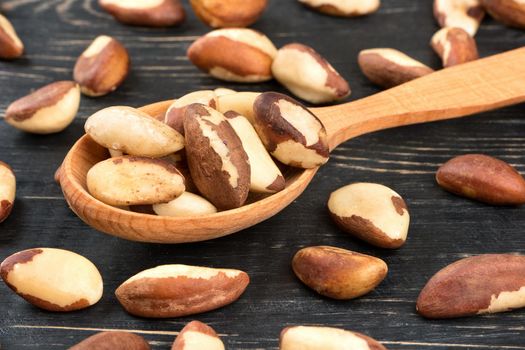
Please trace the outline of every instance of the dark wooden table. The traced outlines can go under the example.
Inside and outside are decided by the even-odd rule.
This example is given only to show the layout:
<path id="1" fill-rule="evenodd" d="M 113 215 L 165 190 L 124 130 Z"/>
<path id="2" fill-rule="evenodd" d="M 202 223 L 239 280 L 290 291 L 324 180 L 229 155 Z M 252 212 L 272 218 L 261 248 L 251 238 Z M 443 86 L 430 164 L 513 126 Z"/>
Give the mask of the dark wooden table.
<path id="1" fill-rule="evenodd" d="M 525 108 L 521 105 L 465 119 L 394 129 L 357 138 L 340 146 L 303 195 L 279 215 L 257 226 L 221 239 L 193 244 L 174 245 L 140 244 L 108 236 L 88 227 L 69 210 L 59 188 L 53 181 L 53 173 L 74 141 L 83 134 L 84 120 L 94 111 L 113 104 L 138 106 L 179 96 L 191 91 L 226 86 L 241 90 L 284 90 L 275 82 L 255 85 L 226 84 L 210 78 L 193 67 L 185 57 L 185 51 L 192 41 L 209 30 L 188 11 L 188 21 L 179 28 L 155 29 L 127 27 L 115 22 L 99 8 L 95 0 L 5 0 L 1 5 L 26 45 L 26 55 L 20 60 L 0 63 L 0 111 L 2 115 L 10 102 L 33 89 L 56 80 L 70 79 L 76 58 L 97 34 L 110 34 L 122 41 L 131 53 L 134 68 L 123 86 L 110 96 L 97 99 L 83 98 L 77 120 L 65 131 L 57 135 L 39 136 L 24 134 L 0 121 L 0 159 L 12 165 L 18 179 L 17 198 L 11 217 L 0 226 L 0 260 L 19 250 L 35 247 L 57 247 L 71 250 L 90 258 L 99 268 L 106 284 L 102 301 L 87 310 L 64 314 L 44 312 L 24 302 L 4 285 L 0 285 L 0 342 L 3 349 L 64 349 L 99 330 L 108 329 L 132 330 L 146 337 L 154 349 L 167 349 L 182 326 L 193 318 L 207 323 L 219 331 L 228 349 L 277 349 L 280 330 L 286 326 L 304 324 L 330 325 L 363 332 L 378 339 L 391 349 L 525 349 L 525 311 L 445 321 L 428 321 L 415 314 L 415 301 L 421 288 L 436 271 L 459 258 L 482 253 L 525 253 L 525 208 L 497 208 L 459 198 L 442 191 L 434 182 L 434 173 L 440 164 L 455 155 L 476 152 L 486 153 L 508 161 L 520 171 L 525 173 Z M 395 47 L 436 68 L 441 64 L 427 43 L 437 29 L 432 16 L 432 0 L 385 0 L 379 12 L 366 18 L 341 19 L 319 15 L 302 7 L 294 0 L 272 0 L 269 9 L 254 27 L 266 33 L 279 46 L 295 41 L 310 45 L 323 54 L 350 83 L 353 89 L 350 101 L 379 91 L 361 75 L 356 62 L 358 50 L 373 47 Z M 246 293 L 236 303 L 215 311 L 180 319 L 148 320 L 129 316 L 117 302 L 113 292 L 122 281 L 144 269 L 171 263 L 237 268 L 247 271 L 252 279 Z M 397 251 L 378 249 L 349 237 L 336 228 L 327 215 L 326 204 L 329 193 L 339 187 L 355 181 L 379 182 L 393 188 L 405 198 L 410 208 L 411 222 L 408 243 Z M 381 257 L 389 264 L 389 276 L 375 291 L 357 300 L 340 302 L 323 298 L 306 288 L 295 277 L 290 267 L 291 256 L 301 247 L 319 244 L 337 246 Z M 476 37 L 481 55 L 486 56 L 525 45 L 525 32 L 507 28 L 488 18 Z"/>

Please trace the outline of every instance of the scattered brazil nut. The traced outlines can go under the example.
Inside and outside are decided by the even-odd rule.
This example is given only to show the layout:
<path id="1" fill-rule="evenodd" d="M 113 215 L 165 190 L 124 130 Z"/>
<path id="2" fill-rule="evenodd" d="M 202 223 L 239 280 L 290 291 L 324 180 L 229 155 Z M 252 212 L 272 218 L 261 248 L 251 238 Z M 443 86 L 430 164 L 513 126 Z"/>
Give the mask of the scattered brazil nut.
<path id="1" fill-rule="evenodd" d="M 68 349 L 70 350 L 149 350 L 151 349 L 148 343 L 140 336 L 133 333 L 121 331 L 108 331 L 104 332 L 100 332 L 85 339 L 81 342 Z"/>
<path id="2" fill-rule="evenodd" d="M 196 216 L 216 213 L 217 211 L 216 207 L 204 198 L 195 194 L 188 192 L 184 192 L 177 198 L 167 203 L 153 205 L 153 210 L 158 216 L 179 217 Z"/>
<path id="3" fill-rule="evenodd" d="M 102 146 L 108 148 L 121 151 L 129 155 L 149 157 L 160 157 L 168 155 L 178 151 L 184 148 L 184 137 L 175 130 L 162 122 L 151 117 L 147 114 L 137 109 L 124 106 L 113 106 L 101 110 L 90 116 L 85 123 L 85 131 L 93 140 Z"/>
<path id="4" fill-rule="evenodd" d="M 481 154 L 466 154 L 451 159 L 441 166 L 437 172 L 436 177 L 437 183 L 444 189 L 457 195 L 469 198 L 490 204 L 497 205 L 516 205 L 525 204 L 525 179 L 512 166 L 505 162 L 493 157 Z"/>
<path id="5" fill-rule="evenodd" d="M 172 346 L 171 350 L 224 350 L 225 348 L 223 343 L 213 328 L 199 321 L 191 321 L 180 332 Z"/>
<path id="6" fill-rule="evenodd" d="M 5 259 L 0 266 L 0 275 L 6 284 L 20 296 L 33 305 L 49 311 L 62 312 L 73 311 L 86 308 L 98 302 L 102 296 L 103 290 L 103 283 L 101 275 L 93 263 L 81 255 L 66 250 L 50 248 L 36 248 L 22 251 L 14 254 Z"/>
<path id="7" fill-rule="evenodd" d="M 22 42 L 16 33 L 15 29 L 7 18 L 0 14 L 0 58 L 5 59 L 14 59 L 22 56 L 24 50 L 24 46 Z"/>
<path id="8" fill-rule="evenodd" d="M 327 246 L 314 246 L 301 249 L 295 255 L 292 261 L 292 268 L 298 278 L 305 284 L 320 294 L 335 299 L 346 300 L 359 297 L 368 293 L 378 286 L 386 277 L 388 270 L 386 263 L 382 260 L 371 256 L 362 254 L 339 248 Z"/>
<path id="9" fill-rule="evenodd" d="M 525 29 L 525 2 L 522 0 L 481 0 L 482 5 L 489 14 L 497 20 L 509 26 L 518 28 Z"/>
<path id="10" fill-rule="evenodd" d="M 278 50 L 272 65 L 272 72 L 275 78 L 295 95 L 309 102 L 317 104 L 330 102 L 338 100 L 350 95 L 350 88 L 348 82 L 328 63 L 329 62 L 313 49 L 305 45 L 294 43 L 285 46 Z"/>
<path id="11" fill-rule="evenodd" d="M 15 101 L 9 105 L 5 115 L 5 121 L 16 128 L 26 132 L 38 134 L 49 134 L 59 132 L 63 130 L 71 124 L 77 113 L 80 103 L 80 90 L 77 84 L 71 81 L 58 81 L 45 86 Z"/>
<path id="12" fill-rule="evenodd" d="M 430 319 L 452 318 L 491 313 L 503 312 L 525 307 L 525 256 L 505 254 L 486 254 L 462 259 L 442 269 L 431 278 L 420 293 L 417 302 L 417 310 L 420 315 Z"/>
<path id="13" fill-rule="evenodd" d="M 185 190 L 184 179 L 175 166 L 163 160 L 151 158 L 130 156 L 124 156 L 110 158 L 94 165 L 88 172 L 86 178 L 87 187 L 91 195 L 97 199 L 109 205 L 117 206 L 140 205 L 166 203 L 180 196 Z"/>
<path id="14" fill-rule="evenodd" d="M 185 19 L 185 11 L 179 0 L 99 0 L 100 7 L 112 15 L 118 21 L 125 24 L 137 26 L 160 27 L 166 27 L 180 25 Z"/>
<path id="15" fill-rule="evenodd" d="M 221 0 L 190 0 L 190 3 L 196 15 L 206 24 L 214 28 L 235 27 L 246 27 L 256 22 L 267 6 L 267 0 L 231 0 L 227 1 Z"/>
<path id="16" fill-rule="evenodd" d="M 218 102 L 217 110 L 224 114 L 229 111 L 234 111 L 242 115 L 248 119 L 253 125 L 254 121 L 254 104 L 257 97 L 262 93 L 254 92 L 237 92 L 235 93 L 218 96 L 217 100 Z"/>
<path id="17" fill-rule="evenodd" d="M 393 87 L 434 72 L 433 69 L 410 57 L 402 52 L 395 49 L 387 48 L 376 48 L 364 50 L 359 53 L 358 60 L 359 65 L 362 71 L 367 78 L 374 83 L 385 88 Z"/>
<path id="18" fill-rule="evenodd" d="M 272 42 L 263 34 L 254 30 L 245 28 L 232 28 L 215 30 L 197 39 L 189 48 L 187 54 L 189 59 L 194 65 L 218 79 L 228 81 L 252 83 L 266 81 L 272 79 L 272 75 L 271 66 L 277 51 Z"/>
<path id="19" fill-rule="evenodd" d="M 434 16 L 441 27 L 456 27 L 464 29 L 468 34 L 474 37 L 485 15 L 485 11 L 481 3 L 481 0 L 434 0 Z"/>
<path id="20" fill-rule="evenodd" d="M 280 335 L 280 350 L 339 350 L 343 349 L 360 350 L 387 350 L 384 346 L 377 341 L 363 334 L 342 329 L 329 327 L 311 326 L 294 326 L 283 329 Z"/>
<path id="21" fill-rule="evenodd" d="M 326 131 L 321 121 L 304 106 L 297 101 L 283 94 L 272 92 L 266 92 L 257 97 L 254 104 L 254 126 L 265 147 L 276 159 L 285 164 L 296 167 L 305 168 L 312 168 L 322 165 L 328 161 L 329 151 Z"/>
<path id="22" fill-rule="evenodd" d="M 442 60 L 443 67 L 447 68 L 453 66 L 475 60 L 479 58 L 476 42 L 466 31 L 460 28 L 451 28 L 447 27 L 442 29 L 435 33 L 431 40 L 431 45 L 435 52 L 439 55 Z"/>
<path id="23" fill-rule="evenodd" d="M 80 85 L 82 93 L 88 96 L 95 97 L 105 95 L 117 89 L 122 83 L 128 75 L 130 65 L 130 61 L 128 53 L 125 47 L 117 40 L 109 36 L 101 35 L 94 39 L 87 49 L 80 55 L 76 62 L 73 75 L 76 82 Z"/>
<path id="24" fill-rule="evenodd" d="M 243 148 L 241 140 L 224 115 L 213 109 L 199 104 L 193 104 L 187 107 L 184 123 L 187 159 L 192 179 L 201 194 L 221 210 L 233 209 L 243 205 L 247 198 L 250 185 L 250 167 L 248 156 Z"/>
<path id="25" fill-rule="evenodd" d="M 210 107 L 216 109 L 217 107 L 217 97 L 214 91 L 210 90 L 201 90 L 203 91 L 198 91 L 187 94 L 176 100 L 172 103 L 166 112 L 164 120 L 164 123 L 170 126 L 179 132 L 180 134 L 184 135 L 184 129 L 183 124 L 185 111 L 187 106 L 194 103 L 199 103 Z"/>
<path id="26" fill-rule="evenodd" d="M 249 276 L 244 272 L 239 270 L 210 268 L 184 265 L 164 265 L 143 271 L 132 277 L 119 286 L 115 293 L 119 301 L 126 311 L 135 316 L 154 318 L 165 318 L 185 316 L 210 311 L 229 304 L 237 300 L 249 284 Z"/>
<path id="27" fill-rule="evenodd" d="M 406 242 L 410 219 L 407 207 L 401 196 L 391 189 L 383 185 L 372 183 L 355 183 L 343 187 L 333 192 L 328 201 L 328 209 L 333 220 L 342 230 L 373 245 L 383 248 L 398 248 Z"/>
<path id="28" fill-rule="evenodd" d="M 16 192 L 16 178 L 14 173 L 9 165 L 1 161 L 0 162 L 0 223 L 7 219 L 12 210 L 15 198 Z"/>
<path id="29" fill-rule="evenodd" d="M 346 17 L 353 17 L 367 15 L 377 11 L 380 6 L 380 0 L 339 0 L 299 0 L 299 2 L 317 11 L 328 15 Z"/>

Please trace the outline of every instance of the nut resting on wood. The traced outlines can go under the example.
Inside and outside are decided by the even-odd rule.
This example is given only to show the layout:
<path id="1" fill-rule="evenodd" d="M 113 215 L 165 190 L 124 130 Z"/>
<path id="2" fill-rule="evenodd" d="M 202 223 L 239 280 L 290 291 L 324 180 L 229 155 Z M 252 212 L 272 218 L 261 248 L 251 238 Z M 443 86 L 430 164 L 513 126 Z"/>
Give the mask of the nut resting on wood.
<path id="1" fill-rule="evenodd" d="M 183 7 L 179 0 L 99 0 L 99 6 L 109 13 L 120 22 L 125 24 L 138 26 L 161 27 L 166 27 L 178 25 L 185 20 L 185 12 Z"/>
<path id="2" fill-rule="evenodd" d="M 5 59 L 14 59 L 22 56 L 24 50 L 24 46 L 22 42 L 18 36 L 14 28 L 7 18 L 0 14 L 0 58 Z"/>
<path id="3" fill-rule="evenodd" d="M 181 134 L 184 135 L 184 128 L 183 124 L 186 107 L 194 103 L 202 104 L 212 108 L 217 109 L 217 97 L 214 91 L 210 90 L 200 90 L 202 91 L 191 92 L 179 98 L 173 102 L 166 112 L 164 119 L 164 123 L 170 126 L 176 130 Z"/>
<path id="4" fill-rule="evenodd" d="M 435 33 L 431 40 L 431 45 L 435 52 L 439 55 L 442 60 L 443 67 L 445 68 L 464 63 L 475 60 L 479 58 L 476 42 L 466 31 L 460 28 L 451 28 L 447 27 L 442 29 Z"/>
<path id="5" fill-rule="evenodd" d="M 172 346 L 171 350 L 224 350 L 225 348 L 223 343 L 213 328 L 199 321 L 192 321 L 185 326 L 180 332 Z"/>
<path id="6" fill-rule="evenodd" d="M 482 5 L 489 14 L 497 20 L 509 26 L 518 28 L 525 29 L 525 2 L 522 0 L 481 0 Z"/>
<path id="7" fill-rule="evenodd" d="M 105 332 L 100 332 L 85 339 L 81 342 L 68 349 L 70 350 L 149 350 L 151 349 L 148 343 L 140 336 L 133 333 L 121 331 L 109 331 Z"/>
<path id="8" fill-rule="evenodd" d="M 461 28 L 473 37 L 474 37 L 485 15 L 485 11 L 481 3 L 481 0 L 434 0 L 434 16 L 441 27 L 454 27 Z"/>
<path id="9" fill-rule="evenodd" d="M 7 219 L 10 214 L 13 207 L 14 202 L 16 193 L 16 178 L 14 173 L 9 165 L 1 161 L 0 162 L 0 223 Z"/>
<path id="10" fill-rule="evenodd" d="M 230 0 L 226 1 L 222 0 L 190 0 L 191 5 L 195 13 L 203 22 L 212 27 L 218 28 L 225 27 L 246 27 L 257 21 L 267 6 L 267 0 Z"/>
<path id="11" fill-rule="evenodd" d="M 315 0 L 299 0 L 299 2 L 315 10 L 328 15 L 347 17 L 353 17 L 367 15 L 377 11 L 380 6 L 380 0 Z"/>

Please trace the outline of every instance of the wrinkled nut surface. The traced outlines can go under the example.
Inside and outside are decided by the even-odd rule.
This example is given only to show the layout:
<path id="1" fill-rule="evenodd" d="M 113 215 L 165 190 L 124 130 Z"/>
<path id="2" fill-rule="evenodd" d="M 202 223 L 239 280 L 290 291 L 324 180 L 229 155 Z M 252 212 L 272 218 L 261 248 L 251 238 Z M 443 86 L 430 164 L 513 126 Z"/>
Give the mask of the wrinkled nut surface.
<path id="1" fill-rule="evenodd" d="M 481 2 L 486 11 L 493 17 L 499 21 L 509 26 L 525 29 L 525 2 L 522 0 L 481 0 Z"/>
<path id="2" fill-rule="evenodd" d="M 15 29 L 7 18 L 0 14 L 0 58 L 7 59 L 13 59 L 22 56 L 24 50 L 24 46 L 22 42 L 16 33 Z"/>
<path id="3" fill-rule="evenodd" d="M 193 103 L 197 103 L 205 105 L 215 109 L 217 108 L 217 97 L 214 91 L 210 90 L 203 90 L 190 93 L 178 99 L 172 103 L 166 112 L 164 120 L 164 123 L 170 126 L 184 136 L 184 128 L 183 124 L 186 107 Z"/>
<path id="4" fill-rule="evenodd" d="M 511 166 L 507 163 L 496 158 L 481 154 L 468 154 L 453 158 L 441 166 L 436 175 L 436 180 L 441 187 L 448 191 L 461 196 L 496 205 L 516 205 L 525 204 L 525 179 Z"/>
<path id="5" fill-rule="evenodd" d="M 369 183 L 355 183 L 343 187 L 333 192 L 328 201 L 328 207 L 331 217 L 338 226 L 346 232 L 373 245 L 384 248 L 398 248 L 404 244 L 406 240 L 409 226 L 410 218 L 406 204 L 400 195 L 388 187 L 379 184 Z"/>
<path id="6" fill-rule="evenodd" d="M 299 279 L 305 284 L 320 294 L 335 299 L 346 300 L 359 297 L 368 293 L 378 286 L 386 276 L 389 269 L 383 260 L 367 255 L 361 254 L 340 248 L 325 246 L 314 246 L 305 248 L 298 251 L 295 255 L 292 261 L 292 266 L 293 270 Z"/>
<path id="7" fill-rule="evenodd" d="M 480 0 L 434 0 L 434 8 L 433 6 L 434 16 L 441 27 L 456 27 L 464 29 L 468 34 L 474 37 L 485 15 L 485 10 L 484 10 Z"/>
<path id="8" fill-rule="evenodd" d="M 217 98 L 218 103 L 217 110 L 224 114 L 230 111 L 234 111 L 244 116 L 253 124 L 255 119 L 254 114 L 254 104 L 257 97 L 262 93 L 254 92 L 237 92 L 237 93 L 222 95 Z"/>
<path id="9" fill-rule="evenodd" d="M 250 179 L 250 191 L 260 193 L 273 193 L 281 191 L 285 188 L 285 179 L 266 149 L 254 128 L 250 123 L 248 119 L 236 112 L 230 111 L 224 114 L 228 121 L 235 131 L 241 140 L 242 146 L 248 156 L 251 172 Z"/>
<path id="10" fill-rule="evenodd" d="M 292 43 L 285 46 L 279 49 L 272 65 L 272 72 L 275 78 L 295 95 L 309 102 L 317 104 L 335 101 L 350 95 L 350 87 L 346 80 L 318 53 L 310 47 L 296 43 Z"/>
<path id="11" fill-rule="evenodd" d="M 380 0 L 330 0 L 299 0 L 299 2 L 313 9 L 325 14 L 336 16 L 349 17 L 353 17 L 367 15 L 377 11 L 380 6 Z"/>
<path id="12" fill-rule="evenodd" d="M 262 82 L 272 79 L 272 75 L 271 66 L 277 51 L 272 42 L 263 34 L 254 30 L 243 28 L 237 28 L 233 29 L 222 29 L 213 31 L 198 39 L 189 48 L 187 54 L 191 62 L 200 69 L 219 79 L 227 81 L 242 82 Z"/>
<path id="13" fill-rule="evenodd" d="M 69 81 L 60 81 L 45 86 L 37 90 L 32 93 L 17 100 L 10 104 L 6 112 L 5 121 L 16 128 L 27 132 L 39 134 L 47 134 L 59 132 L 63 130 L 71 124 L 77 113 L 80 103 L 80 89 L 76 83 Z"/>
<path id="14" fill-rule="evenodd" d="M 99 5 L 121 23 L 138 26 L 161 27 L 166 27 L 178 25 L 185 20 L 185 12 L 183 7 L 179 0 L 99 0 Z"/>
<path id="15" fill-rule="evenodd" d="M 151 349 L 148 343 L 140 336 L 129 332 L 119 331 L 109 331 L 107 332 L 101 332 L 91 336 L 70 348 L 68 350 L 149 350 Z"/>
<path id="16" fill-rule="evenodd" d="M 153 157 L 160 157 L 168 155 L 180 150 L 184 147 L 184 137 L 174 129 L 143 112 L 134 108 L 123 106 L 115 106 L 103 109 L 97 112 L 88 118 L 85 124 L 85 131 L 93 140 L 102 146 L 108 148 L 122 151 L 127 154 L 136 156 Z"/>
<path id="17" fill-rule="evenodd" d="M 369 80 L 378 85 L 387 88 L 393 87 L 434 72 L 433 69 L 412 58 L 400 51 L 389 48 L 378 48 L 360 51 L 358 58 L 358 62 L 361 69 L 364 74 Z"/>
<path id="18" fill-rule="evenodd" d="M 12 210 L 15 198 L 16 192 L 16 178 L 14 173 L 8 164 L 0 161 L 0 223 L 7 219 Z"/>
<path id="19" fill-rule="evenodd" d="M 283 329 L 280 335 L 280 350 L 339 350 L 343 349 L 360 350 L 387 350 L 384 346 L 377 341 L 363 334 L 337 328 L 312 326 L 296 326 Z"/>
<path id="20" fill-rule="evenodd" d="M 189 192 L 185 192 L 175 199 L 165 204 L 157 204 L 153 205 L 153 211 L 160 216 L 177 217 L 198 216 L 216 213 L 217 211 L 216 207 L 204 198 L 195 194 Z"/>
<path id="21" fill-rule="evenodd" d="M 248 156 L 243 148 L 241 140 L 226 118 L 222 114 L 211 108 L 198 104 L 194 104 L 187 107 L 184 123 L 187 160 L 192 178 L 200 193 L 219 209 L 224 210 L 236 208 L 242 206 L 247 198 L 250 185 L 250 167 Z"/>
<path id="22" fill-rule="evenodd" d="M 431 278 L 421 292 L 417 301 L 417 310 L 419 314 L 427 318 L 451 318 L 469 316 L 479 314 L 503 312 L 525 307 L 525 256 L 521 256 L 506 254 L 486 254 L 462 259 L 442 269 Z"/>
<path id="23" fill-rule="evenodd" d="M 479 58 L 476 42 L 466 31 L 460 28 L 446 28 L 442 28 L 442 29 L 435 33 L 431 40 L 431 45 L 435 52 L 441 57 L 442 61 L 443 67 L 449 67 L 475 60 Z"/>
<path id="24" fill-rule="evenodd" d="M 115 90 L 120 86 L 127 76 L 130 68 L 130 61 L 128 53 L 124 46 L 120 42 L 113 38 L 105 35 L 101 35 L 96 38 L 82 54 L 78 58 L 74 68 L 74 79 L 81 87 L 81 92 L 88 96 L 95 97 L 105 95 Z"/>
<path id="25" fill-rule="evenodd" d="M 185 190 L 184 179 L 176 167 L 169 163 L 160 159 L 128 156 L 114 157 L 98 163 L 89 170 L 86 177 L 87 188 L 92 196 L 109 205 L 117 206 L 140 205 L 166 203 L 180 196 Z"/>
<path id="26" fill-rule="evenodd" d="M 192 321 L 185 326 L 179 334 L 172 346 L 171 350 L 224 350 L 225 348 L 223 343 L 213 328 L 199 321 Z"/>
<path id="27" fill-rule="evenodd" d="M 249 283 L 249 276 L 244 272 L 239 270 L 210 268 L 184 265 L 164 265 L 143 271 L 124 282 L 115 292 L 118 299 L 127 312 L 137 316 L 155 318 L 161 318 L 178 317 L 210 311 L 229 304 L 237 300 L 244 291 Z"/>
<path id="28" fill-rule="evenodd" d="M 30 303 L 40 308 L 50 311 L 62 312 L 78 310 L 91 306 L 98 302 L 102 296 L 103 290 L 103 283 L 101 275 L 93 263 L 82 256 L 67 250 L 48 248 L 36 248 L 15 253 L 4 260 L 0 266 L 0 275 L 6 284 L 20 296 Z"/>
<path id="29" fill-rule="evenodd" d="M 210 26 L 215 28 L 232 27 L 246 27 L 256 22 L 259 17 L 261 16 L 267 5 L 267 0 L 252 0 L 248 1 L 244 0 L 231 0 L 227 1 L 221 0 L 190 0 L 191 5 L 196 15 L 205 23 Z"/>
<path id="30" fill-rule="evenodd" d="M 254 126 L 266 149 L 277 159 L 281 162 L 288 165 L 301 168 L 313 168 L 328 162 L 329 152 L 326 131 L 321 121 L 299 102 L 285 95 L 273 92 L 262 93 L 255 101 L 254 106 L 255 117 Z"/>

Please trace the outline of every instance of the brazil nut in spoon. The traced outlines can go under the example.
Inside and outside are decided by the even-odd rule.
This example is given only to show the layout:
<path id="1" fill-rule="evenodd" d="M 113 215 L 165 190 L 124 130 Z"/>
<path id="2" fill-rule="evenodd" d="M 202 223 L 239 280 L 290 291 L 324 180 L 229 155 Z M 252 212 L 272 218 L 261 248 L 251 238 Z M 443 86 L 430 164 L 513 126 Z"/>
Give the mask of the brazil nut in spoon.
<path id="1" fill-rule="evenodd" d="M 465 116 L 525 101 L 525 47 L 443 70 L 360 100 L 335 106 L 310 109 L 325 125 L 331 151 L 343 142 L 357 136 L 383 129 Z M 105 204 L 92 197 L 86 190 L 86 174 L 92 166 L 108 157 L 107 150 L 87 136 L 82 136 L 68 153 L 57 175 L 65 197 L 72 210 L 85 222 L 96 229 L 109 234 L 134 241 L 165 243 L 178 243 L 208 240 L 236 232 L 256 224 L 276 214 L 288 205 L 302 193 L 315 175 L 317 168 L 307 170 L 290 168 L 285 172 L 286 188 L 280 192 L 239 208 L 208 215 L 195 217 L 163 217 L 126 211 Z M 140 108 L 152 116 L 163 115 L 172 102 L 167 100 Z"/>

